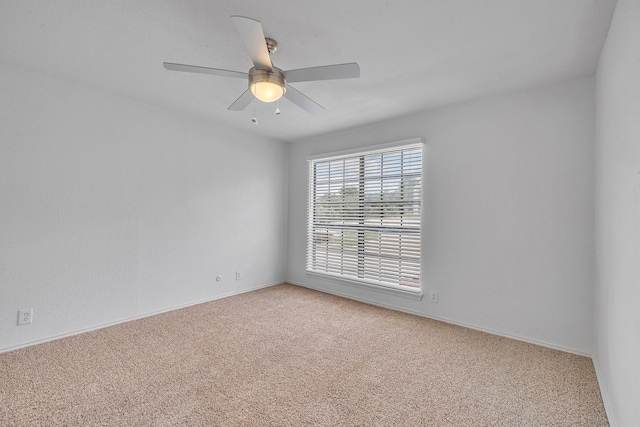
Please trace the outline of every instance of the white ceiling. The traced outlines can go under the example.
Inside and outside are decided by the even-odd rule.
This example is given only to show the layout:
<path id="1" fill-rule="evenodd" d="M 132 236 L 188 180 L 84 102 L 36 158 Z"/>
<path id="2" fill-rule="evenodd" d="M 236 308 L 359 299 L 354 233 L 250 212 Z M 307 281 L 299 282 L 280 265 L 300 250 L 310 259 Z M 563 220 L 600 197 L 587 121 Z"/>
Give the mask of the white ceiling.
<path id="1" fill-rule="evenodd" d="M 0 0 L 0 62 L 213 120 L 282 140 L 289 141 L 378 121 L 513 88 L 593 74 L 611 19 L 616 0 L 325 0 L 239 1 L 129 0 L 89 1 Z M 273 116 L 274 104 L 257 103 L 258 125 L 252 125 L 253 107 L 239 113 L 225 110 L 246 88 L 245 80 L 166 71 L 161 64 L 166 61 L 245 71 L 252 65 L 229 16 L 244 15 L 261 21 L 266 35 L 279 41 L 279 49 L 272 57 L 274 64 L 283 70 L 356 61 L 362 70 L 360 79 L 297 83 L 292 85 L 325 107 L 326 111 L 312 117 L 285 99 L 280 102 L 281 116 Z"/>

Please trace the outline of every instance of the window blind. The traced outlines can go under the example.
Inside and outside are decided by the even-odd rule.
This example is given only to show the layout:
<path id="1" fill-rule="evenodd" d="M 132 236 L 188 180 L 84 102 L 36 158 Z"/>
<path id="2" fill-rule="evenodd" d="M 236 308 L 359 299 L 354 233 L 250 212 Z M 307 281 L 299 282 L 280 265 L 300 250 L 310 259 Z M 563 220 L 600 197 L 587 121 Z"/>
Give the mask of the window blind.
<path id="1" fill-rule="evenodd" d="M 344 156 L 311 160 L 309 164 L 309 199 L 308 214 L 307 271 L 335 276 L 370 284 L 419 290 L 420 285 L 421 253 L 422 152 L 422 144 L 413 144 L 388 149 L 361 152 Z"/>

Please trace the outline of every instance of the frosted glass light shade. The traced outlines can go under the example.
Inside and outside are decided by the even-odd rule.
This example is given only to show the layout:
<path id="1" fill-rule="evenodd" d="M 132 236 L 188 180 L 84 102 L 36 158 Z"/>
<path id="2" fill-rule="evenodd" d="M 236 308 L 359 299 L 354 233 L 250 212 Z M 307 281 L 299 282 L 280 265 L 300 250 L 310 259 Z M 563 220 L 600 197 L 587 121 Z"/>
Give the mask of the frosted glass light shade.
<path id="1" fill-rule="evenodd" d="M 249 89 L 254 96 L 259 100 L 265 102 L 274 102 L 283 96 L 286 91 L 286 82 L 284 74 L 279 68 L 273 66 L 272 71 L 256 69 L 254 67 L 249 72 Z"/>
<path id="2" fill-rule="evenodd" d="M 255 97 L 261 101 L 269 103 L 277 100 L 283 96 L 285 91 L 283 86 L 273 82 L 269 81 L 259 81 L 253 82 L 250 86 L 250 90 Z"/>

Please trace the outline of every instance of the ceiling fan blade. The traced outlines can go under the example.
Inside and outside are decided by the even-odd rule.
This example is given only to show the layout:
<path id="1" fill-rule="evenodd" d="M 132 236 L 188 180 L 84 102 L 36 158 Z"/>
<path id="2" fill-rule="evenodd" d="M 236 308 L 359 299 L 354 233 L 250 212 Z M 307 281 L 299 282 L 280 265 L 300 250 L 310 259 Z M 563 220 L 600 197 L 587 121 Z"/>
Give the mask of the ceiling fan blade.
<path id="1" fill-rule="evenodd" d="M 312 81 L 337 79 L 358 78 L 360 75 L 360 69 L 357 63 L 348 63 L 344 64 L 340 64 L 314 67 L 291 70 L 284 72 L 286 80 L 289 83 L 295 82 Z"/>
<path id="2" fill-rule="evenodd" d="M 164 62 L 163 65 L 167 70 L 187 72 L 203 74 L 207 74 L 228 77 L 244 78 L 248 78 L 248 73 L 236 71 L 221 69 L 198 66 Z"/>
<path id="3" fill-rule="evenodd" d="M 291 101 L 310 114 L 314 114 L 319 113 L 325 110 L 324 108 L 288 84 L 284 96 Z"/>
<path id="4" fill-rule="evenodd" d="M 239 111 L 243 110 L 255 99 L 253 95 L 248 88 L 238 99 L 227 108 L 227 110 L 235 111 Z"/>
<path id="5" fill-rule="evenodd" d="M 232 19 L 238 31 L 252 61 L 256 69 L 272 71 L 272 65 L 261 23 L 258 21 L 247 17 L 239 16 L 231 16 Z"/>

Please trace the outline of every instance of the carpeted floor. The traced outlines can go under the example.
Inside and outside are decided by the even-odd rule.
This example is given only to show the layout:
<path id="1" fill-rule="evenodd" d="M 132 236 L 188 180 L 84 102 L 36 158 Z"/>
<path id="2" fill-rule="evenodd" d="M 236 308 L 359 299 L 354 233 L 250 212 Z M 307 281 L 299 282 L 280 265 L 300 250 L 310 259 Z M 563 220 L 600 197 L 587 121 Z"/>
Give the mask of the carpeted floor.
<path id="1" fill-rule="evenodd" d="M 591 359 L 365 304 L 290 285 L 280 285 L 2 354 L 0 354 L 0 426 L 15 426 L 440 426 L 608 426 Z"/>

